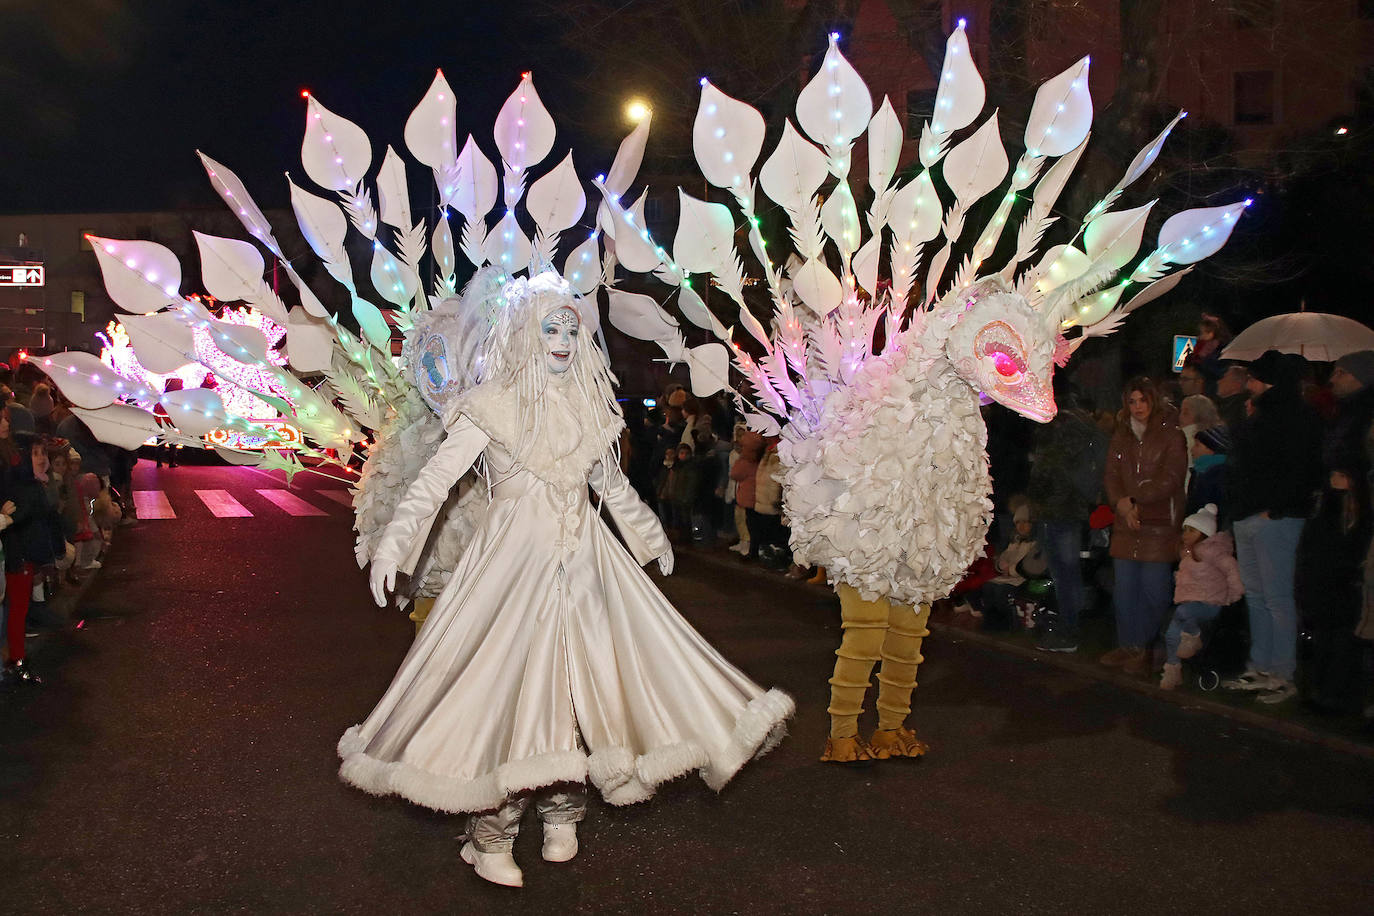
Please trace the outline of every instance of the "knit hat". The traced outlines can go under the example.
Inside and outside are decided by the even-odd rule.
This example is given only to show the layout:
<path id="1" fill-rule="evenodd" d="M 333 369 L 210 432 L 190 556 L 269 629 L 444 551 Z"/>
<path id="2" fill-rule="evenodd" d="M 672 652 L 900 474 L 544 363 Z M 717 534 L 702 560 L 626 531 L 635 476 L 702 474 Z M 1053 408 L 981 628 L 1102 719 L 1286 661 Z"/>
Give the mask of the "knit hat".
<path id="1" fill-rule="evenodd" d="M 1362 386 L 1369 386 L 1374 383 L 1374 350 L 1363 350 L 1344 355 L 1335 361 L 1335 367 L 1340 368 L 1356 378 Z"/>
<path id="2" fill-rule="evenodd" d="M 1217 506 L 1212 503 L 1208 503 L 1197 512 L 1185 518 L 1183 522 L 1183 527 L 1190 527 L 1200 532 L 1207 537 L 1211 537 L 1216 534 L 1217 526 Z"/>
<path id="3" fill-rule="evenodd" d="M 1267 385 L 1278 386 L 1294 383 L 1297 379 L 1297 372 L 1290 356 L 1275 350 L 1267 350 L 1258 358 L 1250 363 L 1249 370 L 1251 377 Z"/>
<path id="4" fill-rule="evenodd" d="M 1217 454 L 1224 455 L 1229 454 L 1233 447 L 1233 441 L 1228 429 L 1225 425 L 1218 425 L 1196 432 L 1195 440 L 1202 443 L 1205 447 Z"/>

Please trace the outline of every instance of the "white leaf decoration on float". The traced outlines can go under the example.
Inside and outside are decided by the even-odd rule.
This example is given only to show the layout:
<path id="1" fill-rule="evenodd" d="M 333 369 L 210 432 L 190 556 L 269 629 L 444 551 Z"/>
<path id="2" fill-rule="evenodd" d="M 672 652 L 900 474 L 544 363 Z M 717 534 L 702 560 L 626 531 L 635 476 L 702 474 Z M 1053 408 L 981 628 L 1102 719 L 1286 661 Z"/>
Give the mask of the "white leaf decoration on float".
<path id="1" fill-rule="evenodd" d="M 826 315 L 840 304 L 843 294 L 843 288 L 838 278 L 825 264 L 818 260 L 809 260 L 792 275 L 794 289 L 803 302 L 819 316 Z"/>
<path id="2" fill-rule="evenodd" d="M 1181 264 L 1191 264 L 1210 256 L 1220 249 L 1229 238 L 1239 216 L 1249 204 L 1249 200 L 1219 207 L 1190 209 L 1174 215 L 1166 221 L 1160 231 L 1158 243 L 1160 249 L 1168 249 L 1170 262 Z"/>
<path id="3" fill-rule="evenodd" d="M 964 21 L 960 20 L 956 29 L 951 33 L 946 42 L 946 51 L 930 126 L 937 136 L 952 133 L 972 124 L 985 105 L 986 93 L 984 82 L 973 60 L 968 44 Z"/>
<path id="4" fill-rule="evenodd" d="M 280 324 L 285 322 L 286 314 L 276 297 L 261 295 L 264 285 L 265 261 L 256 247 L 247 242 L 192 232 L 200 252 L 202 282 L 206 290 L 217 299 L 224 302 L 244 301 L 250 303 L 269 318 Z"/>
<path id="5" fill-rule="evenodd" d="M 335 335 L 327 322 L 300 309 L 289 312 L 286 326 L 286 352 L 291 367 L 298 372 L 310 373 L 331 369 L 334 340 Z"/>
<path id="6" fill-rule="evenodd" d="M 644 207 L 647 194 L 647 189 L 630 209 L 624 210 L 617 209 L 613 216 L 616 229 L 614 236 L 616 257 L 625 268 L 633 272 L 646 273 L 657 269 L 662 263 L 662 258 L 653 242 L 649 239 L 644 220 Z"/>
<path id="7" fill-rule="evenodd" d="M 822 151 L 802 137 L 789 119 L 784 122 L 783 135 L 774 151 L 764 163 L 759 175 L 759 183 L 768 197 L 791 213 L 799 212 L 818 190 L 828 173 L 826 156 Z"/>
<path id="8" fill-rule="evenodd" d="M 161 399 L 174 425 L 182 432 L 190 436 L 202 436 L 226 424 L 229 418 L 224 409 L 223 401 L 216 391 L 206 388 L 194 388 L 167 392 Z"/>
<path id="9" fill-rule="evenodd" d="M 330 190 L 352 192 L 370 169 L 372 159 L 371 144 L 365 132 L 353 122 L 328 110 L 312 95 L 307 98 L 306 128 L 301 153 L 302 164 L 308 176 L 319 186 Z"/>
<path id="10" fill-rule="evenodd" d="M 441 211 L 431 237 L 431 253 L 436 263 L 438 274 L 442 277 L 451 277 L 455 269 L 455 251 L 452 232 L 446 211 Z"/>
<path id="11" fill-rule="evenodd" d="M 1156 201 L 1130 210 L 1106 214 L 1093 221 L 1087 228 L 1084 235 L 1084 244 L 1095 270 L 1111 269 L 1116 270 L 1124 266 L 1134 258 L 1139 249 L 1149 214 Z"/>
<path id="12" fill-rule="evenodd" d="M 257 328 L 215 320 L 210 322 L 208 329 L 213 343 L 225 356 L 242 363 L 250 364 L 261 364 L 267 362 L 267 352 L 269 344 L 264 334 Z"/>
<path id="13" fill-rule="evenodd" d="M 170 374 L 195 361 L 196 348 L 193 328 L 180 316 L 171 311 L 147 316 L 126 316 L 120 319 L 139 363 L 150 372 L 161 375 Z"/>
<path id="14" fill-rule="evenodd" d="M 351 303 L 351 311 L 365 337 L 372 345 L 385 354 L 390 355 L 390 327 L 378 308 L 367 301 L 354 297 Z"/>
<path id="15" fill-rule="evenodd" d="M 734 225 L 730 210 L 725 205 L 698 200 L 679 189 L 680 214 L 678 227 L 673 246 L 673 257 L 681 267 L 692 273 L 720 273 L 723 265 L 734 257 L 733 239 Z"/>
<path id="16" fill-rule="evenodd" d="M 677 323 L 664 311 L 652 297 L 613 289 L 608 291 L 609 307 L 608 317 L 611 325 L 629 336 L 643 340 L 663 340 L 675 337 L 679 334 Z"/>
<path id="17" fill-rule="evenodd" d="M 596 236 L 592 235 L 573 250 L 567 257 L 564 268 L 564 278 L 578 295 L 586 296 L 596 288 L 600 281 L 601 277 L 598 243 Z"/>
<path id="18" fill-rule="evenodd" d="M 927 171 L 923 171 L 896 191 L 889 209 L 888 223 L 898 241 L 913 244 L 932 241 L 940 232 L 942 210 L 938 195 Z"/>
<path id="19" fill-rule="evenodd" d="M 879 194 L 888 187 L 897 168 L 905 136 L 901 123 L 888 97 L 884 96 L 883 100 L 868 127 L 868 164 L 869 184 L 875 194 Z"/>
<path id="20" fill-rule="evenodd" d="M 639 171 L 646 146 L 652 119 L 652 112 L 648 112 L 630 133 L 622 140 L 604 183 L 607 190 L 613 195 L 618 197 L 627 192 Z"/>
<path id="21" fill-rule="evenodd" d="M 525 72 L 519 85 L 502 106 L 495 123 L 494 138 L 505 163 L 517 174 L 542 161 L 551 150 L 555 137 L 555 124 L 536 91 L 530 73 Z"/>
<path id="22" fill-rule="evenodd" d="M 508 211 L 501 221 L 492 230 L 487 236 L 483 248 L 483 253 L 489 262 L 507 271 L 515 271 L 526 265 L 529 261 L 531 249 L 530 241 L 521 228 L 513 211 Z"/>
<path id="23" fill-rule="evenodd" d="M 107 239 L 93 236 L 88 237 L 100 266 L 106 290 L 116 305 L 129 312 L 149 314 L 168 306 L 178 306 L 183 301 L 179 293 L 181 278 L 181 266 L 175 255 L 163 245 L 148 241 Z"/>
<path id="24" fill-rule="evenodd" d="M 439 70 L 426 93 L 407 119 L 403 135 L 406 146 L 415 159 L 439 173 L 451 172 L 456 162 L 456 137 L 455 126 L 456 98 L 443 73 Z"/>
<path id="25" fill-rule="evenodd" d="M 43 364 L 45 369 L 54 380 L 60 382 L 61 391 L 74 405 L 88 409 L 100 409 L 112 403 L 123 394 L 133 394 L 135 390 L 148 391 L 145 387 L 127 381 L 93 354 L 80 351 L 68 351 L 43 358 Z"/>
<path id="26" fill-rule="evenodd" d="M 388 146 L 377 179 L 377 188 L 379 193 L 380 217 L 383 222 L 403 231 L 408 231 L 413 225 L 411 214 L 407 181 L 403 162 L 392 147 Z"/>
<path id="27" fill-rule="evenodd" d="M 452 205 L 469 221 L 482 219 L 495 205 L 498 195 L 498 176 L 494 165 L 478 148 L 473 138 L 469 134 L 458 159 L 458 176 L 457 185 L 451 198 Z"/>
<path id="28" fill-rule="evenodd" d="M 382 245 L 374 243 L 370 274 L 370 278 L 374 288 L 382 297 L 396 306 L 404 308 L 413 300 L 419 287 L 419 278 L 410 268 L 400 262 Z"/>
<path id="29" fill-rule="evenodd" d="M 84 409 L 78 406 L 73 406 L 73 411 L 87 426 L 98 440 L 128 450 L 135 450 L 151 438 L 159 434 L 160 427 L 155 416 L 148 411 L 126 404 L 118 403 L 99 409 Z"/>
<path id="30" fill-rule="evenodd" d="M 691 286 L 683 285 L 678 288 L 678 303 L 679 311 L 694 325 L 700 328 L 716 332 L 721 328 L 720 323 L 709 310 L 699 294 Z"/>
<path id="31" fill-rule="evenodd" d="M 690 382 L 693 395 L 697 397 L 708 397 L 729 386 L 730 353 L 724 345 L 714 342 L 691 348 L 687 351 L 687 360 L 690 376 Z"/>
<path id="32" fill-rule="evenodd" d="M 335 203 L 297 186 L 288 176 L 291 204 L 304 238 L 315 254 L 328 264 L 346 265 L 348 261 L 344 243 L 348 222 L 344 211 Z"/>
<path id="33" fill-rule="evenodd" d="M 526 199 L 526 206 L 535 223 L 547 233 L 561 232 L 574 226 L 585 210 L 586 200 L 585 194 L 570 153 L 554 168 L 532 184 Z"/>
<path id="34" fill-rule="evenodd" d="M 826 147 L 841 148 L 851 143 L 867 128 L 873 113 L 872 99 L 867 86 L 854 68 L 840 52 L 837 45 L 838 33 L 830 33 L 828 47 L 819 70 L 800 92 L 796 105 L 797 121 L 811 139 Z"/>
<path id="35" fill-rule="evenodd" d="M 1088 84 L 1089 57 L 1085 57 L 1065 71 L 1042 84 L 1037 91 L 1024 134 L 1027 151 L 1032 156 L 1061 156 L 1071 151 L 1083 141 L 1092 126 L 1093 106 Z"/>
<path id="36" fill-rule="evenodd" d="M 980 128 L 953 148 L 944 160 L 944 180 L 962 206 L 967 208 L 996 188 L 1006 176 L 1010 164 L 1000 138 L 997 113 L 995 111 Z"/>
<path id="37" fill-rule="evenodd" d="M 703 175 L 710 184 L 742 193 L 754 164 L 762 148 L 766 124 L 761 114 L 751 106 L 727 95 L 703 79 L 699 104 L 693 127 L 693 150 Z"/>

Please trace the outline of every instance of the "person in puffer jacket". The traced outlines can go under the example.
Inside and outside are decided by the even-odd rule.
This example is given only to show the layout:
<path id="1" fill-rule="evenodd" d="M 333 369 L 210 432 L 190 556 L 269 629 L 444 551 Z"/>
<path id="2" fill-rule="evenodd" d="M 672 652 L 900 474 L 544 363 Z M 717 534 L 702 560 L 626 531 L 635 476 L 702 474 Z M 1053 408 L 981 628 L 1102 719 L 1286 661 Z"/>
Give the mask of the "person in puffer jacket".
<path id="1" fill-rule="evenodd" d="M 1234 550 L 1234 542 L 1229 532 L 1217 532 L 1217 506 L 1209 504 L 1183 521 L 1182 553 L 1176 577 L 1174 599 L 1177 605 L 1165 637 L 1167 656 L 1159 687 L 1174 690 L 1182 681 L 1180 659 L 1191 658 L 1203 645 L 1200 624 L 1215 618 L 1223 607 L 1239 600 L 1244 596 L 1244 588 Z"/>

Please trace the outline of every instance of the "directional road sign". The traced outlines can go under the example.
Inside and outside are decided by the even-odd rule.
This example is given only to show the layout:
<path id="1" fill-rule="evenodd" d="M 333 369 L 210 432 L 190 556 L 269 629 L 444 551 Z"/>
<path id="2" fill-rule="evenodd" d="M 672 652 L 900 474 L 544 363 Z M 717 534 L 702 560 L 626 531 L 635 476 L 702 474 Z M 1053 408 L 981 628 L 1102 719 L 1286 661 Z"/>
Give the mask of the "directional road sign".
<path id="1" fill-rule="evenodd" d="M 43 265 L 0 265 L 0 287 L 42 287 L 45 282 L 45 273 Z"/>

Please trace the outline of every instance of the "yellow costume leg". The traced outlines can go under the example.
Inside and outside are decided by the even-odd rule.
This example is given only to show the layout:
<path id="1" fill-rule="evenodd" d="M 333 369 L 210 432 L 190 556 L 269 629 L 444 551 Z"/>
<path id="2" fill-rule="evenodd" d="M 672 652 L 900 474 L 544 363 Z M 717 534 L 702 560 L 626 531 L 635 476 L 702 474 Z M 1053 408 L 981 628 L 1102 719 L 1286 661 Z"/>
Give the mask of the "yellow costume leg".
<path id="1" fill-rule="evenodd" d="M 869 677 L 876 661 L 881 657 L 880 652 L 887 629 L 891 604 L 885 599 L 865 602 L 853 587 L 841 582 L 835 587 L 840 599 L 843 635 L 841 645 L 836 651 L 837 658 L 831 680 L 831 698 L 828 710 L 831 717 L 831 728 L 821 760 L 845 763 L 863 761 L 871 759 L 862 740 L 858 738 L 857 719 L 862 710 L 864 694 L 870 685 Z"/>
<path id="2" fill-rule="evenodd" d="M 879 688 L 877 701 L 878 725 L 871 743 L 871 751 L 879 760 L 894 757 L 919 757 L 929 749 L 903 724 L 910 713 L 911 696 L 916 683 L 916 672 L 923 659 L 920 651 L 923 640 L 929 633 L 926 625 L 930 612 L 930 604 L 921 604 L 918 609 L 907 605 L 892 604 L 891 623 L 881 649 L 883 664 L 878 674 Z"/>
<path id="3" fill-rule="evenodd" d="M 427 598 L 415 598 L 413 609 L 408 616 L 415 624 L 416 631 L 417 635 L 431 611 L 436 599 L 432 597 Z"/>

